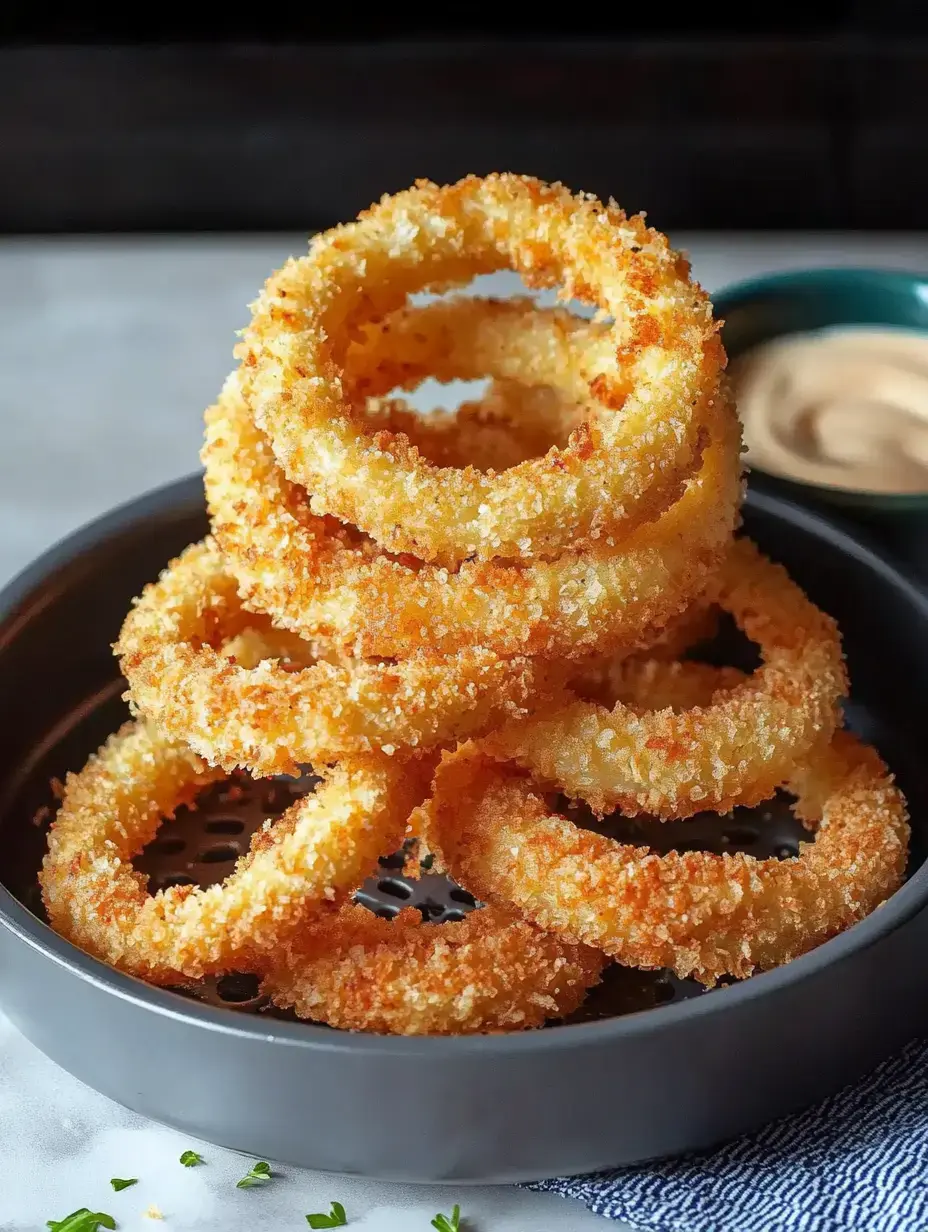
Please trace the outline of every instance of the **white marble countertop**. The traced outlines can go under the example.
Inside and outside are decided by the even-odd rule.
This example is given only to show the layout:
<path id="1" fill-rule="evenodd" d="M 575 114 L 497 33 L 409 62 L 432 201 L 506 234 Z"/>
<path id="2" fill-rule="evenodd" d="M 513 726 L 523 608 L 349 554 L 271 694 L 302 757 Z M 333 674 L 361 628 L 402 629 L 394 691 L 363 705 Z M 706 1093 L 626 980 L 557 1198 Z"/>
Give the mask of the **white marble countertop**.
<path id="1" fill-rule="evenodd" d="M 270 270 L 304 245 L 301 237 L 273 237 L 122 240 L 6 240 L 0 248 L 0 585 L 59 537 L 114 505 L 197 468 L 202 413 L 230 366 L 233 331 L 246 320 L 246 305 Z M 206 1166 L 184 1170 L 176 1160 L 191 1141 L 127 1112 L 68 1077 L 19 1036 L 0 1014 L 0 1232 L 31 1232 L 83 1205 L 113 1213 L 123 1230 L 244 1232 L 257 1227 L 306 1229 L 304 1215 L 341 1200 L 356 1228 L 369 1232 L 428 1232 L 433 1214 L 461 1201 L 469 1232 L 581 1232 L 604 1224 L 571 1202 L 509 1188 L 440 1189 L 383 1184 L 289 1170 L 259 1191 L 234 1188 L 244 1169 L 240 1155 L 201 1145 Z M 711 289 L 768 270 L 835 264 L 875 264 L 928 270 L 928 237 L 793 236 L 674 236 L 692 255 L 697 276 Z M 115 1195 L 108 1184 L 111 1176 L 139 1176 L 139 1185 Z M 153 1222 L 142 1214 L 153 1203 L 164 1213 L 164 1223 Z"/>

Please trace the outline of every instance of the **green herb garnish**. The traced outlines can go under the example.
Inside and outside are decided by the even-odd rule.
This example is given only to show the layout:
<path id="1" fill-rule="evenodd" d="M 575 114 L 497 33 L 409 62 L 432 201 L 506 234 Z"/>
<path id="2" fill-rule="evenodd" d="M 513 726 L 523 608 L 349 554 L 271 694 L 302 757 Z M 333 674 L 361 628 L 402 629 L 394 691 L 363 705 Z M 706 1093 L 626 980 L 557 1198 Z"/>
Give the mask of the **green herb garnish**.
<path id="1" fill-rule="evenodd" d="M 263 1183 L 272 1178 L 271 1166 L 266 1162 L 261 1161 L 254 1164 L 250 1171 L 240 1180 L 237 1183 L 237 1188 L 246 1189 Z"/>
<path id="2" fill-rule="evenodd" d="M 461 1232 L 460 1223 L 460 1208 L 458 1204 L 454 1205 L 450 1218 L 442 1213 L 437 1214 L 431 1222 L 433 1228 L 440 1232 Z"/>
<path id="3" fill-rule="evenodd" d="M 110 1183 L 114 1191 L 119 1192 L 136 1184 L 138 1179 L 138 1178 L 123 1179 L 121 1178 L 111 1178 Z"/>
<path id="4" fill-rule="evenodd" d="M 49 1220 L 46 1226 L 53 1232 L 98 1232 L 99 1228 L 114 1230 L 117 1226 L 113 1216 L 100 1212 L 93 1212 L 85 1207 L 73 1212 L 61 1221 Z"/>
<path id="5" fill-rule="evenodd" d="M 347 1220 L 344 1207 L 340 1203 L 332 1201 L 330 1214 L 319 1213 L 306 1215 L 306 1220 L 311 1229 L 327 1229 L 347 1226 Z"/>
<path id="6" fill-rule="evenodd" d="M 180 1157 L 179 1162 L 186 1167 L 192 1167 L 204 1163 L 203 1157 L 195 1151 L 189 1149 L 184 1151 Z"/>

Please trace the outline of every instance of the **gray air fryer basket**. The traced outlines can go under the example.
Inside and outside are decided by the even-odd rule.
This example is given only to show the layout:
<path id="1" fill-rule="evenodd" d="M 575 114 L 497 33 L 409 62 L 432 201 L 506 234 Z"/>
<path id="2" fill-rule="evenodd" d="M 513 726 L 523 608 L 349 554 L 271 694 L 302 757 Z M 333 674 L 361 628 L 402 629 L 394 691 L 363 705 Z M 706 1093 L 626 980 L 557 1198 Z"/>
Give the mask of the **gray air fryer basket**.
<path id="1" fill-rule="evenodd" d="M 889 902 L 847 933 L 781 969 L 709 992 L 667 976 L 614 967 L 571 1021 L 524 1034 L 450 1038 L 396 1038 L 346 1033 L 297 1021 L 262 1004 L 255 977 L 237 976 L 174 990 L 157 989 L 111 970 L 59 938 L 43 922 L 36 880 L 54 800 L 49 783 L 82 763 L 125 716 L 121 685 L 110 649 L 130 600 L 182 547 L 207 531 L 200 482 L 193 478 L 136 502 L 72 537 L 39 561 L 0 595 L 0 706 L 5 732 L 0 754 L 0 1004 L 18 1027 L 48 1055 L 79 1078 L 123 1104 L 202 1138 L 266 1158 L 327 1170 L 409 1181 L 511 1181 L 584 1171 L 707 1146 L 819 1099 L 860 1074 L 928 1025 L 928 981 L 921 975 L 928 934 L 928 827 L 923 708 L 928 692 L 928 601 L 890 566 L 837 527 L 767 494 L 750 493 L 745 528 L 842 625 L 853 683 L 847 721 L 882 751 L 908 795 L 914 823 L 909 881 Z M 244 775 L 213 789 L 161 830 L 137 862 L 155 889 L 176 882 L 210 883 L 226 876 L 258 823 L 313 786 L 307 778 L 253 782 Z M 800 834 L 783 800 L 760 808 L 659 827 L 663 846 L 793 855 Z M 386 917 L 411 904 L 437 925 L 480 907 L 467 892 L 427 872 L 419 882 L 404 881 L 400 852 L 358 894 L 364 904 Z M 610 819 L 609 830 L 643 842 L 640 826 Z"/>

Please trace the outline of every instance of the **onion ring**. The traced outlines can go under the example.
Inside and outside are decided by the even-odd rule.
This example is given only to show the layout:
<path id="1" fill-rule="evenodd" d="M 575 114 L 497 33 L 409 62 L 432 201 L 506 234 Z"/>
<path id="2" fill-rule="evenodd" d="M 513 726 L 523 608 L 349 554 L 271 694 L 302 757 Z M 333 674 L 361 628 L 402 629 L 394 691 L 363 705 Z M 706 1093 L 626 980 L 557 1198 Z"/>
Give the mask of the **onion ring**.
<path id="1" fill-rule="evenodd" d="M 617 808 L 628 813 L 645 812 L 660 818 L 684 817 L 703 810 L 728 811 L 732 806 L 758 804 L 788 780 L 798 762 L 829 740 L 840 720 L 840 704 L 848 686 L 836 623 L 812 604 L 781 567 L 768 562 L 747 539 L 734 543 L 726 564 L 710 584 L 704 597 L 732 615 L 742 631 L 761 648 L 762 665 L 753 675 L 707 706 L 675 713 L 670 709 L 639 715 L 619 701 L 612 710 L 588 701 L 556 699 L 538 706 L 531 716 L 490 734 L 482 747 L 500 761 L 512 761 L 572 796 L 586 800 L 600 815 Z"/>
<path id="2" fill-rule="evenodd" d="M 305 492 L 287 480 L 242 398 L 237 372 L 228 379 L 218 402 L 206 413 L 205 483 L 214 536 L 247 608 L 269 614 L 276 623 L 308 638 L 341 644 L 361 656 L 405 657 L 426 645 L 437 653 L 452 654 L 476 642 L 504 655 L 578 656 L 645 645 L 698 596 L 726 554 L 741 500 L 740 427 L 729 404 L 723 398 L 708 415 L 709 440 L 700 470 L 688 481 L 681 499 L 656 522 L 642 527 L 625 541 L 524 566 L 474 561 L 454 572 L 383 554 L 336 524 L 308 513 Z"/>
<path id="3" fill-rule="evenodd" d="M 490 907 L 472 911 L 461 921 L 438 925 L 424 923 L 415 908 L 402 911 L 393 921 L 382 920 L 360 905 L 345 904 L 336 915 L 313 924 L 265 960 L 262 990 L 280 1008 L 293 1008 L 299 1016 L 339 1028 L 388 1034 L 429 1035 L 465 1034 L 528 1029 L 569 1014 L 581 1004 L 588 988 L 597 983 L 606 958 L 590 947 L 573 945 L 534 927 L 510 910 Z"/>
<path id="4" fill-rule="evenodd" d="M 307 487 L 314 512 L 333 515 L 371 534 L 382 547 L 449 565 L 473 557 L 525 558 L 578 548 L 649 519 L 666 506 L 696 462 L 701 440 L 700 408 L 717 395 L 725 358 L 709 301 L 664 237 L 613 206 L 525 177 L 492 174 L 484 179 L 472 176 L 443 188 L 424 182 L 371 208 L 355 222 L 313 238 L 308 256 L 291 262 L 267 281 L 239 350 L 248 376 L 246 397 L 289 478 Z M 368 428 L 345 389 L 344 353 L 365 324 L 401 307 L 410 292 L 467 283 L 473 276 L 508 266 L 538 287 L 564 283 L 564 296 L 579 298 L 615 318 L 602 366 L 587 377 L 592 402 L 585 430 L 574 433 L 567 446 L 493 476 L 430 465 L 401 435 L 382 442 Z M 515 371 L 499 374 L 524 379 L 523 357 L 515 354 Z M 524 359 L 530 373 L 534 351 L 526 338 Z"/>
<path id="5" fill-rule="evenodd" d="M 495 725 L 506 716 L 525 714 L 524 704 L 561 669 L 522 657 L 507 659 L 480 647 L 469 647 L 448 658 L 423 654 L 391 664 L 344 660 L 294 668 L 269 658 L 250 668 L 233 663 L 214 644 L 237 634 L 250 617 L 241 607 L 235 584 L 210 540 L 187 549 L 142 595 L 126 619 L 116 648 L 134 707 L 171 737 L 181 739 L 212 764 L 231 770 L 243 766 L 262 776 L 298 773 L 298 766 L 375 748 L 391 755 L 399 746 L 425 748 Z"/>
<path id="6" fill-rule="evenodd" d="M 790 789 L 797 797 L 796 812 L 804 822 L 818 826 L 815 841 L 801 844 L 798 858 L 759 860 L 743 853 L 671 852 L 661 855 L 584 830 L 548 809 L 543 798 L 523 776 L 493 762 L 473 744 L 445 757 L 437 773 L 432 801 L 424 811 L 429 823 L 425 840 L 461 884 L 487 902 L 515 908 L 539 926 L 569 940 L 595 946 L 625 964 L 651 969 L 669 967 L 681 978 L 692 977 L 709 986 L 726 974 L 740 978 L 791 960 L 865 917 L 898 888 L 904 875 L 909 831 L 905 802 L 878 755 L 847 732 L 837 732 L 831 742 L 792 775 Z"/>
<path id="7" fill-rule="evenodd" d="M 155 835 L 163 818 L 193 800 L 203 786 L 223 777 L 184 746 L 142 723 L 128 723 L 90 760 L 80 774 L 68 776 L 61 808 L 51 830 L 40 879 L 46 911 L 55 930 L 92 955 L 120 969 L 158 984 L 253 968 L 256 956 L 281 944 L 312 917 L 352 891 L 375 868 L 378 856 L 399 846 L 407 819 L 426 789 L 429 765 L 378 755 L 361 756 L 319 771 L 322 781 L 316 792 L 295 803 L 279 821 L 254 835 L 251 850 L 223 883 L 204 889 L 183 884 L 149 895 L 146 877 L 132 868 L 131 861 Z"/>

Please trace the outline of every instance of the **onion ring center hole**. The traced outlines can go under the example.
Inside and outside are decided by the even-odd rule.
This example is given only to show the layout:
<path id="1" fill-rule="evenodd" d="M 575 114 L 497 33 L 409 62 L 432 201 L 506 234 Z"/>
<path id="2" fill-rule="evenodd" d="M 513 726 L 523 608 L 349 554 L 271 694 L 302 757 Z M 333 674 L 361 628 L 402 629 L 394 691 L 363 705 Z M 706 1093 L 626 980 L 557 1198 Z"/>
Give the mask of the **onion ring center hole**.
<path id="1" fill-rule="evenodd" d="M 318 780 L 307 767 L 300 776 L 255 780 L 243 772 L 202 790 L 192 806 L 179 808 L 173 820 L 166 821 L 135 862 L 137 870 L 148 875 L 148 890 L 152 894 L 176 885 L 197 885 L 204 888 L 222 881 L 231 874 L 238 859 L 247 851 L 252 835 L 269 819 L 273 821 L 295 802 L 313 790 Z M 431 873 L 427 855 L 417 881 L 401 876 L 406 860 L 415 854 L 417 839 L 408 839 L 400 851 L 380 857 L 380 874 L 369 878 L 357 892 L 356 901 L 382 918 L 393 919 L 403 908 L 416 907 L 426 922 L 439 924 L 462 919 L 466 913 L 481 906 L 473 896 L 443 876 Z M 220 987 L 207 991 L 215 1003 L 225 1002 Z"/>
<path id="2" fill-rule="evenodd" d="M 671 852 L 703 851 L 718 854 L 743 852 L 759 859 L 786 859 L 798 856 L 800 842 L 809 840 L 811 835 L 792 814 L 789 795 L 781 792 L 771 800 L 752 808 L 739 807 L 727 814 L 704 812 L 687 819 L 661 822 L 649 816 L 630 818 L 616 812 L 598 820 L 582 801 L 570 801 L 556 793 L 549 796 L 549 806 L 581 828 L 603 835 L 623 844 L 646 847 L 661 855 Z"/>
<path id="3" fill-rule="evenodd" d="M 461 920 L 471 911 L 484 906 L 475 897 L 443 875 L 424 872 L 418 879 L 407 879 L 399 875 L 368 879 L 357 892 L 354 900 L 382 918 L 392 919 L 403 909 L 413 907 L 418 910 L 424 922 L 439 925 Z M 390 858 L 392 869 L 401 869 L 404 852 Z"/>
<path id="4" fill-rule="evenodd" d="M 591 319 L 596 311 L 593 306 L 574 299 L 564 300 L 559 299 L 560 287 L 537 288 L 528 286 L 517 272 L 509 270 L 501 270 L 493 273 L 477 275 L 468 283 L 439 294 L 428 291 L 415 292 L 407 299 L 412 306 L 419 306 L 452 297 L 468 296 L 495 299 L 531 298 L 541 308 L 560 307 L 583 319 Z"/>
<path id="5" fill-rule="evenodd" d="M 683 658 L 696 660 L 718 667 L 734 667 L 747 674 L 752 674 L 761 666 L 762 662 L 758 647 L 739 629 L 731 615 L 726 612 L 718 612 L 718 627 L 715 635 L 710 641 L 699 643 L 688 649 Z"/>
<path id="6" fill-rule="evenodd" d="M 412 390 L 394 389 L 386 396 L 398 399 L 422 421 L 423 429 L 413 440 L 422 455 L 438 467 L 472 465 L 477 471 L 505 470 L 518 463 L 543 456 L 550 448 L 567 446 L 576 416 L 549 386 L 523 386 L 515 382 L 503 382 L 495 393 L 490 377 L 443 382 L 428 376 Z M 553 406 L 564 407 L 560 414 L 550 415 Z M 466 404 L 469 409 L 467 416 L 457 414 Z"/>
<path id="7" fill-rule="evenodd" d="M 402 398 L 411 409 L 422 415 L 441 410 L 452 417 L 462 403 L 482 400 L 490 387 L 490 379 L 485 377 L 468 380 L 456 380 L 448 382 L 442 382 L 432 377 L 427 377 L 414 389 L 410 391 L 395 389 L 387 395 L 391 398 Z"/>
<path id="8" fill-rule="evenodd" d="M 516 273 L 506 270 L 474 278 L 469 284 L 438 294 L 423 290 L 408 297 L 410 306 L 420 306 L 440 300 L 465 296 L 495 299 L 530 298 L 541 307 L 559 307 L 582 319 L 590 319 L 595 313 L 594 307 L 575 300 L 562 301 L 558 297 L 558 288 L 529 288 Z M 411 410 L 421 415 L 442 410 L 451 417 L 465 403 L 480 402 L 487 398 L 491 383 L 489 379 L 457 380 L 443 383 L 433 378 L 426 378 L 413 390 L 393 389 L 387 398 L 401 398 Z M 557 426 L 547 424 L 545 433 L 528 434 L 524 429 L 531 427 L 532 418 L 530 405 L 523 419 L 523 432 L 519 433 L 518 416 L 505 426 L 514 437 L 524 436 L 522 457 L 513 456 L 513 442 L 508 443 L 505 459 L 495 465 L 492 460 L 492 443 L 486 442 L 474 464 L 477 470 L 506 469 L 517 462 L 543 456 L 550 447 L 566 446 L 572 425 L 566 419 Z M 428 438 L 416 442 L 425 457 L 439 465 L 447 464 L 447 460 L 434 455 Z M 478 431 L 477 427 L 469 425 L 464 430 L 466 446 L 466 433 Z"/>
<path id="9" fill-rule="evenodd" d="M 147 875 L 150 894 L 177 885 L 197 885 L 203 888 L 224 881 L 232 872 L 237 861 L 247 850 L 253 834 L 269 819 L 274 820 L 299 799 L 313 790 L 318 780 L 308 768 L 297 778 L 282 776 L 254 781 L 249 774 L 238 772 L 222 783 L 212 785 L 201 791 L 192 805 L 179 808 L 173 819 L 163 822 L 158 832 L 133 863 L 137 870 Z"/>

